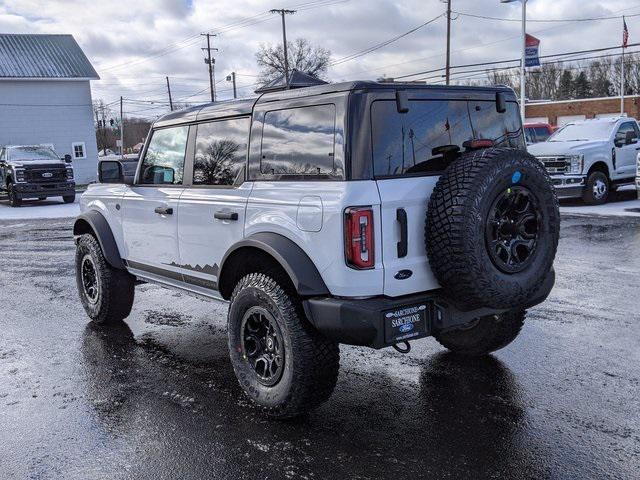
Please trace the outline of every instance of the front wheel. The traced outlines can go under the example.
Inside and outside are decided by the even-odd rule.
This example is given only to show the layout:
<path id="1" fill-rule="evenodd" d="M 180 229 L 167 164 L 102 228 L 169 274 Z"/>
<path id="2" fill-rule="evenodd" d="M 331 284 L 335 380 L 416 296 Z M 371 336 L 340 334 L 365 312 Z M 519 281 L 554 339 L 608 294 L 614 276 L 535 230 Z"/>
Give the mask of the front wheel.
<path id="1" fill-rule="evenodd" d="M 22 201 L 15 190 L 13 183 L 9 183 L 7 187 L 8 193 L 9 202 L 11 207 L 18 207 L 22 205 Z"/>
<path id="2" fill-rule="evenodd" d="M 324 337 L 307 322 L 298 299 L 273 277 L 262 273 L 252 273 L 242 278 L 232 293 L 228 317 L 228 329 L 230 357 L 237 378 L 244 392 L 266 416 L 277 419 L 284 419 L 299 416 L 318 406 L 329 398 L 336 384 L 339 366 L 339 349 L 338 344 Z"/>
<path id="3" fill-rule="evenodd" d="M 62 197 L 65 204 L 67 204 L 75 202 L 75 194 L 70 195 L 64 196 Z"/>
<path id="4" fill-rule="evenodd" d="M 471 356 L 482 356 L 505 347 L 517 337 L 524 323 L 527 311 L 516 311 L 479 318 L 465 327 L 436 334 L 435 339 L 446 348 L 455 353 Z"/>
<path id="5" fill-rule="evenodd" d="M 607 202 L 610 192 L 610 183 L 606 173 L 599 171 L 594 171 L 589 174 L 583 194 L 583 201 L 590 205 L 599 205 Z"/>
<path id="6" fill-rule="evenodd" d="M 127 272 L 113 267 L 107 262 L 102 252 L 100 245 L 94 236 L 90 234 L 84 234 L 78 240 L 76 252 L 76 282 L 81 302 L 88 316 L 95 322 L 101 324 L 108 324 L 119 323 L 129 315 L 134 300 L 135 282 L 134 277 Z"/>

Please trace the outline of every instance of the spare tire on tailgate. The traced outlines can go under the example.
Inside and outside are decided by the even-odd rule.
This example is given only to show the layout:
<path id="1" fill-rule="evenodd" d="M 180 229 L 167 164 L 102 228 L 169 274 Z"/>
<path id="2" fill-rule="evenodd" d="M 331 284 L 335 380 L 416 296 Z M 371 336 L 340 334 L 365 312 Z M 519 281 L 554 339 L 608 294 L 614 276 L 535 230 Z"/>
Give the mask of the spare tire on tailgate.
<path id="1" fill-rule="evenodd" d="M 448 297 L 461 308 L 468 309 L 483 307 L 513 309 L 524 305 L 533 298 L 544 282 L 552 266 L 557 249 L 560 220 L 557 197 L 547 172 L 538 160 L 525 151 L 509 148 L 489 148 L 465 153 L 451 164 L 437 182 L 429 201 L 425 234 L 426 247 L 431 268 Z"/>

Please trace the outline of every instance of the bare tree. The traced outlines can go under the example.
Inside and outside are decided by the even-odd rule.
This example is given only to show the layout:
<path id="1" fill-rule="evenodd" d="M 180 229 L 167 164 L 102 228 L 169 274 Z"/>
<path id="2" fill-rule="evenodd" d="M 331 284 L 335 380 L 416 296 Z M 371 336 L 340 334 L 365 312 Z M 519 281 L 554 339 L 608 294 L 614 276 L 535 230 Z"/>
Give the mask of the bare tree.
<path id="1" fill-rule="evenodd" d="M 288 56 L 290 71 L 294 69 L 308 74 L 318 78 L 323 78 L 327 71 L 331 55 L 330 51 L 322 47 L 313 46 L 307 39 L 299 38 L 292 42 L 287 42 Z M 261 44 L 260 49 L 256 54 L 257 63 L 261 70 L 258 82 L 263 84 L 270 82 L 283 75 L 285 70 L 284 63 L 284 52 L 282 44 L 275 45 L 265 44 Z"/>

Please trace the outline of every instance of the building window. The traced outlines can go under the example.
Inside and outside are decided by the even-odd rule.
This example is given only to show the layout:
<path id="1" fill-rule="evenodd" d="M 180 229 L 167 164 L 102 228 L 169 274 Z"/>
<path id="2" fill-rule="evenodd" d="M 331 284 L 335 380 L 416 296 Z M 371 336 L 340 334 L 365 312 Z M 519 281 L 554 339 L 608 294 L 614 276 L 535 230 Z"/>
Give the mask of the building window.
<path id="1" fill-rule="evenodd" d="M 72 144 L 73 158 L 76 159 L 82 159 L 86 158 L 85 147 L 85 143 L 83 142 L 77 142 Z"/>

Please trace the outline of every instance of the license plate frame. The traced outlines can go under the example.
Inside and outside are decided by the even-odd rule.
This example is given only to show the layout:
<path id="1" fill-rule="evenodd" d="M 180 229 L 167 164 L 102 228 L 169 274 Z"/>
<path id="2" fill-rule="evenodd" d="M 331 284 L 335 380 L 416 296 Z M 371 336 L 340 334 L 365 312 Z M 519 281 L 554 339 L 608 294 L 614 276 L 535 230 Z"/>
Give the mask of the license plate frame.
<path id="1" fill-rule="evenodd" d="M 424 337 L 428 335 L 430 330 L 430 314 L 430 306 L 428 302 L 423 302 L 417 304 L 401 306 L 393 309 L 389 309 L 382 312 L 384 325 L 385 342 L 390 345 L 400 342 Z"/>

